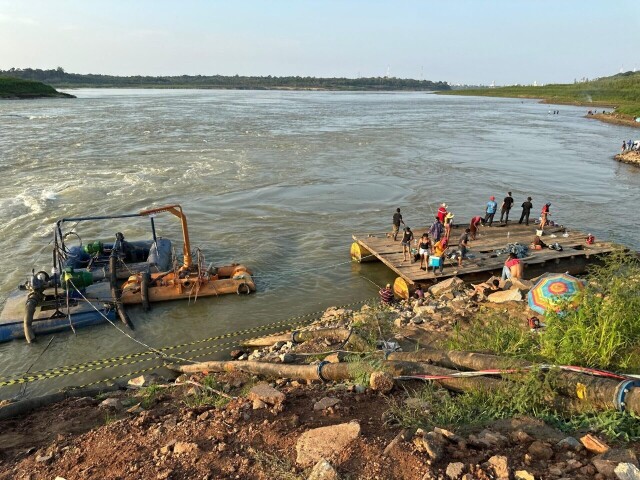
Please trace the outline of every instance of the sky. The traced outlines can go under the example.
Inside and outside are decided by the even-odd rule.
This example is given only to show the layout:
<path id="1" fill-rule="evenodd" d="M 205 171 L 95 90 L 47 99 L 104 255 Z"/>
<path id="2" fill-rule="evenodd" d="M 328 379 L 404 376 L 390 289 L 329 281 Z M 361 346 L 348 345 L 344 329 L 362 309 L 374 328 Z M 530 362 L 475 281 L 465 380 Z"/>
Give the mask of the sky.
<path id="1" fill-rule="evenodd" d="M 387 76 L 483 85 L 570 83 L 577 79 L 605 76 L 640 68 L 640 0 L 287 0 L 0 0 L 0 68 L 64 68 L 66 72 L 123 75 L 251 75 L 340 77 Z"/>

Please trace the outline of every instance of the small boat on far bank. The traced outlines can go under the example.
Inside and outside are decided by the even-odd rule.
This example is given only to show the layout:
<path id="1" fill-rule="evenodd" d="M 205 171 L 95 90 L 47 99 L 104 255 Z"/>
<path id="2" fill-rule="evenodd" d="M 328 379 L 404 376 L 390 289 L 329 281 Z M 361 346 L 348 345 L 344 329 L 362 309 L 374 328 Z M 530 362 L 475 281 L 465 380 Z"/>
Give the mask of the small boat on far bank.
<path id="1" fill-rule="evenodd" d="M 225 294 L 248 294 L 256 290 L 250 271 L 244 265 L 234 264 L 217 267 L 205 264 L 204 254 L 197 248 L 193 261 L 186 218 L 180 205 L 170 205 L 131 214 L 60 219 L 54 229 L 51 275 L 45 271 L 35 272 L 9 296 L 0 315 L 0 342 L 23 337 L 30 343 L 39 335 L 67 330 L 119 319 L 132 329 L 134 328 L 123 305 L 141 304 L 146 311 L 152 302 L 187 299 Z M 143 241 L 127 241 L 121 232 L 117 232 L 113 241 L 94 240 L 85 245 L 74 227 L 82 222 L 134 218 L 150 218 L 151 238 Z M 154 216 L 166 212 L 180 218 L 183 235 L 183 260 L 181 265 L 174 256 L 171 240 L 156 236 Z M 72 221 L 75 225 L 68 231 L 63 233 L 63 227 Z M 74 239 L 79 245 L 68 246 Z"/>

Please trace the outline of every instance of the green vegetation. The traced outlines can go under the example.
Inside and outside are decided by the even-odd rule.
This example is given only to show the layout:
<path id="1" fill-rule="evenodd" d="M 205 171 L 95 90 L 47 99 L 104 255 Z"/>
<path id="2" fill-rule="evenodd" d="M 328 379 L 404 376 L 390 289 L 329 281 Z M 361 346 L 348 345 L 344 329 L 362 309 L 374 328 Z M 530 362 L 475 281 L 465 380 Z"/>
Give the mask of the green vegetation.
<path id="1" fill-rule="evenodd" d="M 640 417 L 633 414 L 616 411 L 592 411 L 571 415 L 562 414 L 554 409 L 551 405 L 556 396 L 553 375 L 540 375 L 536 372 L 531 372 L 524 381 L 520 378 L 518 383 L 505 382 L 501 389 L 489 395 L 481 391 L 471 391 L 459 394 L 450 392 L 429 384 L 417 391 L 410 394 L 410 399 L 403 404 L 396 400 L 391 401 L 387 417 L 404 427 L 431 429 L 436 426 L 455 430 L 459 432 L 471 430 L 488 424 L 497 419 L 519 416 L 527 416 L 539 418 L 561 430 L 570 433 L 587 430 L 598 432 L 609 439 L 627 442 L 640 440 Z"/>
<path id="2" fill-rule="evenodd" d="M 185 397 L 184 401 L 187 406 L 192 408 L 207 405 L 218 407 L 223 407 L 231 400 L 230 397 L 217 393 L 222 391 L 223 385 L 219 383 L 214 376 L 208 375 L 202 379 L 202 387 L 195 387 L 197 392 L 193 395 Z"/>
<path id="3" fill-rule="evenodd" d="M 516 86 L 448 91 L 439 93 L 458 95 L 527 98 L 540 98 L 550 103 L 587 105 L 592 107 L 603 106 L 615 106 L 618 113 L 635 117 L 640 116 L 640 72 L 627 72 L 612 76 L 584 82 L 577 82 L 573 84 L 551 84 L 543 86 Z"/>
<path id="4" fill-rule="evenodd" d="M 8 98 L 13 99 L 17 98 L 21 99 L 47 97 L 66 97 L 73 98 L 73 96 L 56 91 L 53 87 L 49 86 L 37 81 L 25 80 L 17 78 L 0 77 L 0 98 Z"/>
<path id="5" fill-rule="evenodd" d="M 286 77 L 262 76 L 225 76 L 219 75 L 205 76 L 201 75 L 163 76 L 118 76 L 91 74 L 66 73 L 62 67 L 50 70 L 32 69 L 18 69 L 0 70 L 0 75 L 10 77 L 39 81 L 59 87 L 166 88 L 206 88 L 229 89 L 303 89 L 387 91 L 407 90 L 430 91 L 451 89 L 446 82 L 434 82 L 426 80 L 403 79 L 383 77 L 376 77 L 352 79 L 348 78 L 325 78 L 292 76 Z"/>
<path id="6" fill-rule="evenodd" d="M 591 267 L 587 277 L 587 285 L 580 298 L 579 309 L 566 308 L 562 313 L 550 313 L 545 316 L 546 329 L 540 334 L 531 335 L 522 320 L 494 315 L 482 320 L 482 313 L 474 321 L 468 330 L 456 332 L 447 342 L 446 347 L 453 349 L 489 352 L 507 356 L 558 364 L 567 364 L 621 371 L 634 371 L 640 368 L 640 323 L 638 315 L 640 311 L 640 262 L 635 254 L 619 251 L 608 256 L 602 265 Z"/>

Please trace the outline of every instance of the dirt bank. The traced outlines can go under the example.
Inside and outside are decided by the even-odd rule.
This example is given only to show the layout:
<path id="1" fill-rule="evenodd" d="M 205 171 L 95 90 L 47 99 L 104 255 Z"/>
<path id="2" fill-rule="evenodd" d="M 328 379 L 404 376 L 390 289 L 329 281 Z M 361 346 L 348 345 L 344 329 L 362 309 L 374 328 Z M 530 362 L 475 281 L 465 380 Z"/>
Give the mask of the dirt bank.
<path id="1" fill-rule="evenodd" d="M 632 116 L 620 114 L 613 112 L 615 113 L 600 114 L 586 115 L 585 118 L 594 119 L 613 124 L 637 128 L 640 128 L 640 122 L 636 122 Z"/>

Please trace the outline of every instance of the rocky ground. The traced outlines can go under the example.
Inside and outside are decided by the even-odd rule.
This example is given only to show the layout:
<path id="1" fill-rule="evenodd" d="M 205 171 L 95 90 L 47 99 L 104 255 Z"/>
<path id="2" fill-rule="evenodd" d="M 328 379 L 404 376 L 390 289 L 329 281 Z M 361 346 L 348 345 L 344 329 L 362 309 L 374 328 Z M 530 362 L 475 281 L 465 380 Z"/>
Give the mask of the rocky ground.
<path id="1" fill-rule="evenodd" d="M 637 165 L 640 165 L 640 151 L 624 151 L 626 152 L 615 155 L 615 159 L 621 162 L 626 163 Z"/>
<path id="2" fill-rule="evenodd" d="M 390 406 L 420 401 L 412 396 L 412 389 L 421 387 L 416 380 L 397 385 L 391 390 L 352 381 L 324 383 L 318 380 L 266 379 L 239 372 L 184 375 L 170 381 L 152 376 L 140 378 L 127 389 L 108 393 L 95 398 L 73 398 L 18 418 L 0 422 L 0 479 L 303 479 L 547 479 L 638 479 L 638 444 L 615 445 L 587 432 L 575 432 L 572 437 L 536 419 L 526 417 L 500 420 L 478 428 L 434 429 L 402 428 L 389 414 Z M 388 311 L 396 336 L 387 340 L 407 349 L 446 338 L 457 324 L 462 327 L 481 305 L 521 316 L 526 329 L 523 295 L 530 286 L 529 282 L 501 283 L 502 289 L 492 291 L 490 282 L 472 291 L 456 278 L 437 285 L 423 299 L 405 302 Z M 234 358 L 286 363 L 306 352 L 330 352 L 343 346 L 343 340 L 318 338 L 299 344 L 283 340 L 257 351 L 233 351 Z M 331 308 L 310 329 L 352 327 L 373 308 L 367 305 L 360 311 Z"/>

